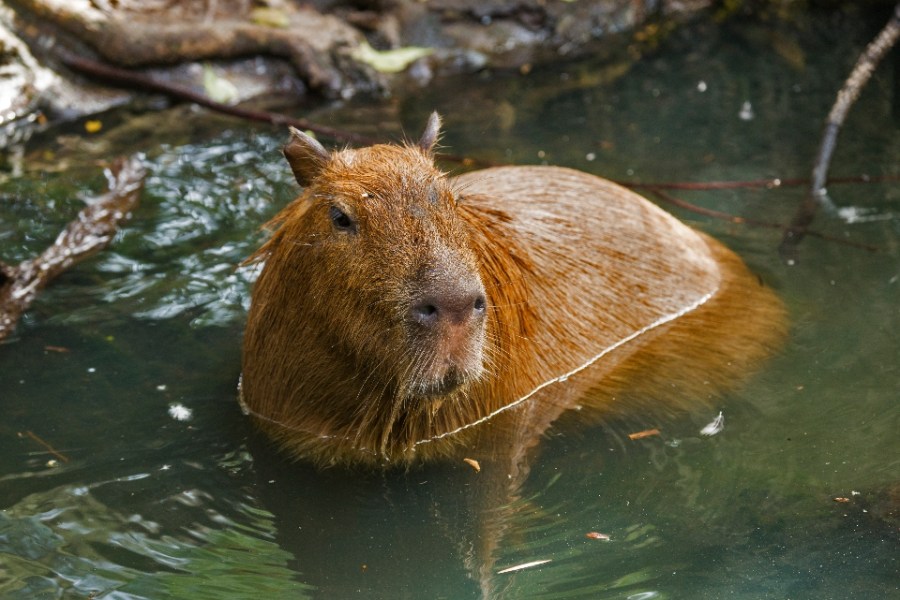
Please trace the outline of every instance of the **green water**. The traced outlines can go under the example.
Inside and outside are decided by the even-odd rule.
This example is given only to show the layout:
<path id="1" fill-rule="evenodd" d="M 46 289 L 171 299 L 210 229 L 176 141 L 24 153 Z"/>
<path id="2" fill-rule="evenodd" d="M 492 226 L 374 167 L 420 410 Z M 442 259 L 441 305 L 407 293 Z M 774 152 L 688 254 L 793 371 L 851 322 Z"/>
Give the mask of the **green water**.
<path id="1" fill-rule="evenodd" d="M 475 521 L 494 518 L 456 509 L 477 482 L 469 469 L 435 466 L 404 473 L 318 472 L 305 465 L 284 465 L 255 435 L 235 402 L 242 329 L 253 272 L 235 268 L 265 237 L 257 228 L 298 191 L 278 151 L 285 132 L 227 120 L 183 107 L 150 116 L 106 114 L 100 135 L 52 131 L 29 144 L 25 174 L 0 184 L 0 257 L 11 263 L 39 252 L 78 209 L 80 199 L 104 189 L 96 159 L 144 151 L 149 171 L 141 206 L 108 251 L 66 274 L 46 290 L 0 353 L 0 598 L 476 598 L 482 594 L 468 544 Z M 553 429 L 547 436 L 523 489 L 503 508 L 489 595 L 506 598 L 887 598 L 898 596 L 900 446 L 900 189 L 896 182 L 830 186 L 832 200 L 862 220 L 822 213 L 815 228 L 839 241 L 809 238 L 800 245 L 800 264 L 788 268 L 777 258 L 778 230 L 735 224 L 666 206 L 678 216 L 730 245 L 782 296 L 790 312 L 791 330 L 786 347 L 742 387 L 708 408 L 660 423 L 633 414 L 600 426 Z M 493 74 L 445 81 L 379 102 L 324 106 L 308 116 L 330 125 L 388 138 L 417 133 L 432 108 L 445 114 L 448 151 L 496 161 L 561 164 L 628 181 L 712 181 L 807 176 L 824 116 L 859 51 L 881 24 L 844 19 L 819 19 L 796 30 L 695 26 L 675 35 L 660 51 L 617 77 L 597 78 L 608 62 L 588 59 L 518 75 Z M 833 175 L 900 175 L 900 130 L 897 77 L 889 64 L 880 68 L 851 114 L 834 157 Z M 803 197 L 803 188 L 674 193 L 697 205 L 769 222 L 786 223 Z M 720 409 L 725 413 L 726 430 L 711 439 L 698 434 Z M 632 442 L 622 433 L 659 425 L 663 435 Z M 193 411 L 190 421 L 176 421 L 168 413 L 176 403 Z M 551 562 L 503 575 L 496 571 L 540 559 Z M 25 431 L 37 435 L 69 460 L 55 458 Z M 840 239 L 879 247 L 874 253 L 840 243 Z M 591 530 L 610 535 L 609 542 L 584 537 Z M 753 118 L 739 116 L 748 101 Z"/>

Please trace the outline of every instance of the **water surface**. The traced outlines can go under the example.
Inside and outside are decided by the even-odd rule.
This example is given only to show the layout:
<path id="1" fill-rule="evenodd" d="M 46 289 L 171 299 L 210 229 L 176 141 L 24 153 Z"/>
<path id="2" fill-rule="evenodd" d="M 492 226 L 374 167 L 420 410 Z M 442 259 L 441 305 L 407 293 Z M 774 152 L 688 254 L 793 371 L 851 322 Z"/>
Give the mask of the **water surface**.
<path id="1" fill-rule="evenodd" d="M 10 341 L 0 347 L 0 399 L 5 414 L 0 435 L 0 596 L 12 598 L 345 598 L 476 598 L 482 593 L 465 532 L 471 525 L 456 503 L 479 483 L 467 467 L 437 466 L 404 473 L 318 472 L 304 465 L 284 465 L 253 433 L 235 402 L 242 330 L 253 271 L 236 267 L 266 236 L 257 228 L 298 192 L 279 151 L 285 132 L 210 116 L 178 106 L 158 115 L 107 114 L 101 135 L 52 132 L 31 142 L 24 176 L 0 184 L 0 256 L 10 263 L 38 253 L 77 210 L 81 199 L 104 188 L 94 159 L 144 151 L 149 171 L 141 207 L 108 251 L 63 276 L 43 294 Z M 725 221 L 662 205 L 736 250 L 786 302 L 792 324 L 788 343 L 760 372 L 712 406 L 658 421 L 655 415 L 631 414 L 588 427 L 559 427 L 549 432 L 523 490 L 497 511 L 501 530 L 493 571 L 533 561 L 551 562 L 493 577 L 490 595 L 511 598 L 888 598 L 898 593 L 897 497 L 900 484 L 900 340 L 900 187 L 890 183 L 831 185 L 829 194 L 843 212 L 819 215 L 815 228 L 836 239 L 809 238 L 800 245 L 800 264 L 788 268 L 777 257 L 780 231 Z M 446 115 L 444 145 L 455 153 L 494 161 L 560 164 L 632 182 L 747 180 L 808 174 L 824 116 L 857 54 L 881 24 L 822 18 L 795 29 L 695 26 L 674 35 L 659 52 L 626 69 L 592 58 L 518 74 L 493 74 L 438 82 L 386 101 L 322 107 L 310 116 L 328 124 L 388 138 L 416 133 L 434 108 Z M 895 74 L 882 67 L 852 112 L 834 157 L 833 175 L 900 175 L 900 143 Z M 772 223 L 787 223 L 804 193 L 801 187 L 675 193 L 682 201 Z M 698 433 L 721 409 L 727 427 L 713 438 Z M 663 434 L 633 442 L 623 434 L 658 425 Z M 175 404 L 191 409 L 189 421 L 172 419 Z M 842 240 L 878 247 L 875 253 L 844 244 Z M 44 440 L 68 460 L 53 455 L 31 435 Z M 585 537 L 593 531 L 609 535 L 610 542 Z"/>

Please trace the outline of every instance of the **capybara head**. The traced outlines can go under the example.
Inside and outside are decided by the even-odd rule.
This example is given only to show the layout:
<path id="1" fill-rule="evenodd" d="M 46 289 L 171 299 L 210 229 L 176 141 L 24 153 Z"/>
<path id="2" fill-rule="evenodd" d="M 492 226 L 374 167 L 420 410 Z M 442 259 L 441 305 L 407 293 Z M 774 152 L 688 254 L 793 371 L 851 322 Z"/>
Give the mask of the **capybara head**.
<path id="1" fill-rule="evenodd" d="M 434 114 L 419 144 L 404 147 L 387 145 L 329 153 L 314 140 L 295 129 L 284 152 L 298 181 L 307 187 L 304 211 L 284 223 L 293 244 L 301 245 L 307 285 L 319 292 L 323 301 L 315 306 L 317 320 L 350 361 L 377 363 L 404 397 L 421 398 L 445 394 L 482 374 L 486 300 L 475 256 L 469 247 L 466 230 L 456 212 L 456 201 L 444 175 L 434 167 L 431 154 L 440 121 Z"/>
<path id="2" fill-rule="evenodd" d="M 321 361 L 322 382 L 300 381 L 286 385 L 303 389 L 303 402 L 315 402 L 315 397 L 324 394 L 314 411 L 327 417 L 322 429 L 332 429 L 340 420 L 355 420 L 354 428 L 371 429 L 376 421 L 456 392 L 461 393 L 485 372 L 486 314 L 488 301 L 465 225 L 458 214 L 455 196 L 444 174 L 435 167 L 432 154 L 441 122 L 433 113 L 418 144 L 380 145 L 354 150 L 327 151 L 313 138 L 295 129 L 283 151 L 297 180 L 305 189 L 303 195 L 274 219 L 279 228 L 257 256 L 267 261 L 256 287 L 250 318 L 260 321 L 258 350 L 287 336 L 297 347 L 286 352 L 271 349 L 271 355 L 304 362 L 304 371 L 309 372 L 309 361 Z M 290 367 L 276 364 L 265 374 L 246 373 L 243 377 L 289 379 Z M 385 444 L 390 431 L 381 431 L 378 446 Z M 295 420 L 282 410 L 282 420 Z"/>

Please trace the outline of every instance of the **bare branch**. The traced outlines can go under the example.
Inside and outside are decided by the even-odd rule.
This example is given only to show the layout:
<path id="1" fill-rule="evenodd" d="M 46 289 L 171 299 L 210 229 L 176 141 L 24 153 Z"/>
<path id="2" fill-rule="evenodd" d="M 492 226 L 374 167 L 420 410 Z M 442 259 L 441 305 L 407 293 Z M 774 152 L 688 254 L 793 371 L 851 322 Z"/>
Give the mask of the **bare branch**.
<path id="1" fill-rule="evenodd" d="M 2 265 L 0 283 L 0 341 L 8 336 L 13 330 L 22 314 L 26 311 L 42 289 L 53 279 L 74 265 L 88 258 L 109 245 L 118 229 L 121 222 L 128 218 L 138 203 L 146 169 L 139 158 L 118 159 L 106 172 L 109 183 L 109 191 L 83 208 L 45 251 L 35 258 L 23 262 L 16 266 Z"/>
<path id="2" fill-rule="evenodd" d="M 114 66 L 69 53 L 61 51 L 57 54 L 66 66 L 84 75 L 103 80 L 118 87 L 129 89 L 136 89 L 164 94 L 175 99 L 187 101 L 210 109 L 217 112 L 251 121 L 264 122 L 280 126 L 292 126 L 299 129 L 308 130 L 340 141 L 364 144 L 378 143 L 374 139 L 281 114 L 257 110 L 252 110 L 215 101 L 204 95 L 180 85 L 156 80 L 139 72 Z"/>
<path id="3" fill-rule="evenodd" d="M 804 199 L 782 239 L 779 249 L 783 259 L 790 264 L 796 262 L 797 246 L 806 234 L 820 206 L 830 206 L 826 190 L 827 176 L 833 152 L 836 146 L 837 137 L 849 111 L 880 61 L 896 42 L 900 34 L 900 2 L 895 7 L 891 18 L 874 40 L 867 46 L 839 92 L 826 121 L 825 129 L 813 170 L 811 188 L 808 196 Z"/>
<path id="4" fill-rule="evenodd" d="M 649 191 L 665 202 L 678 207 L 704 216 L 737 224 L 774 229 L 787 230 L 787 226 L 781 224 L 743 217 L 699 206 L 676 197 L 669 193 L 662 187 L 643 186 Z M 813 230 L 807 230 L 806 234 L 836 243 L 869 251 L 876 252 L 881 249 L 876 246 L 856 242 L 842 238 L 830 236 Z"/>

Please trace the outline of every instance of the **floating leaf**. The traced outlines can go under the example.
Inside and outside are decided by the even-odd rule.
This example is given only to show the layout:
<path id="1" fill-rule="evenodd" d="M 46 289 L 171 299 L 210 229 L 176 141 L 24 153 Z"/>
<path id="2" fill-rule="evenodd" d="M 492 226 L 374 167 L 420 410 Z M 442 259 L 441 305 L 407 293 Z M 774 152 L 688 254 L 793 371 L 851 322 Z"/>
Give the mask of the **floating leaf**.
<path id="1" fill-rule="evenodd" d="M 708 436 L 712 436 L 717 434 L 721 432 L 724 428 L 724 414 L 720 411 L 715 419 L 711 422 L 702 428 L 701 432 L 700 430 L 701 435 Z"/>
<path id="2" fill-rule="evenodd" d="M 169 406 L 168 413 L 174 419 L 178 421 L 186 421 L 192 419 L 192 410 L 180 403 L 176 403 Z"/>
<path id="3" fill-rule="evenodd" d="M 370 66 L 381 73 L 395 73 L 403 71 L 413 62 L 434 52 L 432 48 L 418 47 L 405 47 L 392 50 L 380 51 L 371 47 L 367 42 L 363 41 L 353 52 L 353 58 Z"/>

